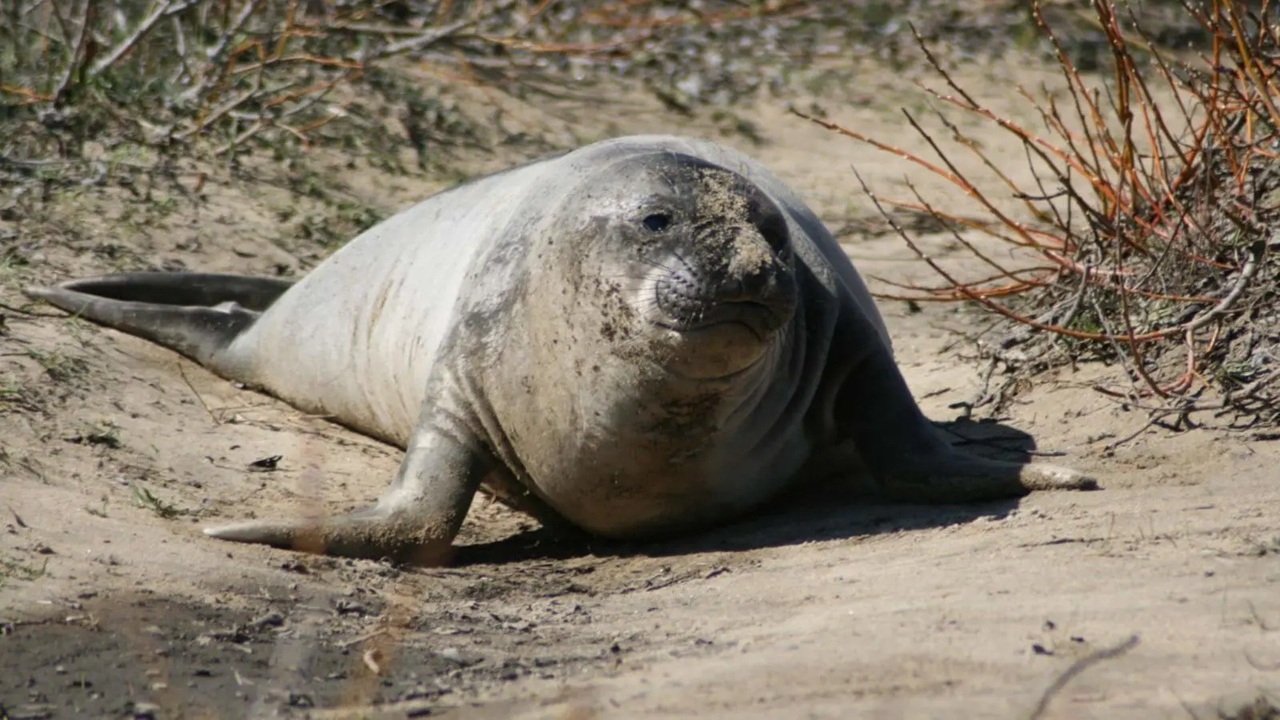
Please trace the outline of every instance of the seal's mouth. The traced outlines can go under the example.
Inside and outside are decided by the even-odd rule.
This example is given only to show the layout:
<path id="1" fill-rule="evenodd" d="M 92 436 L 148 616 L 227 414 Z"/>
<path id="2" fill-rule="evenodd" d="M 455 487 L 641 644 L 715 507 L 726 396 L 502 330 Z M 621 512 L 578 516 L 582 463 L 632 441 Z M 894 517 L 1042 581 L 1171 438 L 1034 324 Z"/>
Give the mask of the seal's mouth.
<path id="1" fill-rule="evenodd" d="M 770 355 L 770 348 L 778 348 L 781 334 L 790 316 L 783 308 L 757 301 L 722 301 L 679 319 L 669 318 L 656 322 L 668 335 L 661 343 L 667 347 L 664 364 L 668 372 L 685 380 L 696 381 L 732 381 L 753 371 L 764 357 Z"/>
<path id="2" fill-rule="evenodd" d="M 686 335 L 700 335 L 706 332 L 740 325 L 761 341 L 766 341 L 785 324 L 786 318 L 777 308 L 762 302 L 746 300 L 747 301 L 723 301 L 702 308 L 697 312 L 683 318 L 674 318 L 658 322 L 660 327 Z"/>

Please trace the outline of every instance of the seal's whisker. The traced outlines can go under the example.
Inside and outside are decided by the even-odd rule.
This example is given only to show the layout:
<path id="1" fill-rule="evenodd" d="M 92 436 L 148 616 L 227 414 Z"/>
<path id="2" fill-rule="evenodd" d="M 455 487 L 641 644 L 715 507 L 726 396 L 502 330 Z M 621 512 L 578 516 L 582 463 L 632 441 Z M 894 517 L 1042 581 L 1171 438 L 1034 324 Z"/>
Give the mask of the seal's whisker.
<path id="1" fill-rule="evenodd" d="M 683 256 L 678 250 L 672 249 L 670 252 L 683 266 L 692 276 L 697 277 L 701 274 L 697 271 L 697 267 Z"/>
<path id="2" fill-rule="evenodd" d="M 676 272 L 683 268 L 680 267 L 675 267 L 669 266 L 659 261 L 641 257 L 640 262 L 651 267 L 669 272 Z"/>

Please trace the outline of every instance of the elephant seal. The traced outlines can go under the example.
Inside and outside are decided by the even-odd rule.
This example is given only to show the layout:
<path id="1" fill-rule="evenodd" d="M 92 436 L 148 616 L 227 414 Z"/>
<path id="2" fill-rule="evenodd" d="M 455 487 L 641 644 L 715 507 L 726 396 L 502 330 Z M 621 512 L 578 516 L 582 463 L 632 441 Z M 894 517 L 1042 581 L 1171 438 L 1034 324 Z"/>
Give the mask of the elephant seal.
<path id="1" fill-rule="evenodd" d="M 680 137 L 644 136 L 608 140 L 467 183 L 434 196 L 359 235 L 296 283 L 228 275 L 145 273 L 92 278 L 29 291 L 62 309 L 174 349 L 217 373 L 406 449 L 405 458 L 389 490 L 371 507 L 319 520 L 254 521 L 205 531 L 223 539 L 428 564 L 444 559 L 477 489 L 482 486 L 522 508 L 546 511 L 602 537 L 637 538 L 703 527 L 759 506 L 787 486 L 820 469 L 849 444 L 886 495 L 915 502 L 964 502 L 1020 495 L 1038 489 L 1094 489 L 1095 480 L 1067 468 L 986 460 L 954 450 L 921 413 L 895 364 L 886 327 L 859 274 L 828 230 L 796 194 L 755 160 L 712 142 Z"/>

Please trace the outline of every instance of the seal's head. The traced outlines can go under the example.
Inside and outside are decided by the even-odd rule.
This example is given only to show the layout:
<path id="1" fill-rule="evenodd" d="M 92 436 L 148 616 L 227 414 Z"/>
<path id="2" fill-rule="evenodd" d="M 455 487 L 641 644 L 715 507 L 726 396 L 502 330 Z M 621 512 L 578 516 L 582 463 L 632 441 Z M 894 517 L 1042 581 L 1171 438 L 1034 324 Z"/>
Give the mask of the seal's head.
<path id="1" fill-rule="evenodd" d="M 573 263 L 577 292 L 576 307 L 588 312 L 603 312 L 597 329 L 617 352 L 646 354 L 666 371 L 691 380 L 715 380 L 737 375 L 756 365 L 776 345 L 796 312 L 797 290 L 793 253 L 787 222 L 781 210 L 764 192 L 738 174 L 689 155 L 664 152 L 623 158 L 596 172 L 572 202 L 589 238 Z M 586 324 L 597 319 L 577 317 Z"/>
<path id="2" fill-rule="evenodd" d="M 565 157 L 545 178 L 546 190 L 528 202 L 540 204 L 528 215 L 534 222 L 502 251 L 523 261 L 510 319 L 494 346 L 509 361 L 490 365 L 504 377 L 486 384 L 487 402 L 525 472 L 537 477 L 537 491 L 561 515 L 594 532 L 623 538 L 663 532 L 727 510 L 716 497 L 726 483 L 754 483 L 758 477 L 784 478 L 797 453 L 776 457 L 790 438 L 774 436 L 762 451 L 756 445 L 778 421 L 792 393 L 797 357 L 804 359 L 799 303 L 803 290 L 790 219 L 765 190 L 730 169 L 658 146 L 638 152 L 634 145 L 594 147 Z"/>

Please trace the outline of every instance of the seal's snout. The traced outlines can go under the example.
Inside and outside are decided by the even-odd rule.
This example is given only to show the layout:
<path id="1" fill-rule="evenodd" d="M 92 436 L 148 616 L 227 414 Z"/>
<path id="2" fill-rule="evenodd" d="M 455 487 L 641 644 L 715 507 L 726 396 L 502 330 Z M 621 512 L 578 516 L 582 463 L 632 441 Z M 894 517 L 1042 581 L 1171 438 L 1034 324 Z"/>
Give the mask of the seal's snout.
<path id="1" fill-rule="evenodd" d="M 721 335 L 728 337 L 749 331 L 737 344 L 745 348 L 768 340 L 791 319 L 797 302 L 790 232 L 784 214 L 774 202 L 734 174 L 718 171 L 699 175 L 700 191 L 691 193 L 698 214 L 709 218 L 687 227 L 688 246 L 672 251 L 673 261 L 665 265 L 666 274 L 656 283 L 656 305 L 665 315 L 663 327 L 708 338 Z M 706 332 L 719 327 L 716 333 Z"/>
<path id="2" fill-rule="evenodd" d="M 739 277 L 731 277 L 724 282 L 713 300 L 717 302 L 750 302 L 766 296 L 773 282 L 772 274 L 766 272 L 754 271 Z"/>
<path id="3" fill-rule="evenodd" d="M 743 358 L 753 356 L 794 316 L 797 299 L 796 280 L 789 260 L 776 251 L 756 232 L 748 227 L 722 236 L 721 241 L 700 245 L 701 252 L 691 253 L 684 259 L 691 260 L 663 278 L 656 285 L 656 303 L 666 316 L 663 326 L 720 346 L 723 351 L 736 346 Z"/>
<path id="4" fill-rule="evenodd" d="M 728 256 L 723 265 L 711 272 L 712 280 L 706 284 L 698 325 L 707 325 L 726 322 L 735 322 L 746 326 L 759 338 L 764 339 L 784 325 L 794 311 L 795 291 L 790 268 L 783 257 L 759 235 L 749 231 L 741 234 L 737 241 L 722 249 Z"/>
<path id="5" fill-rule="evenodd" d="M 773 248 L 749 236 L 740 239 L 730 248 L 730 255 L 717 299 L 723 301 L 737 301 L 766 300 L 778 290 L 778 286 L 786 270 Z"/>

